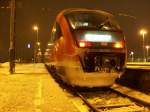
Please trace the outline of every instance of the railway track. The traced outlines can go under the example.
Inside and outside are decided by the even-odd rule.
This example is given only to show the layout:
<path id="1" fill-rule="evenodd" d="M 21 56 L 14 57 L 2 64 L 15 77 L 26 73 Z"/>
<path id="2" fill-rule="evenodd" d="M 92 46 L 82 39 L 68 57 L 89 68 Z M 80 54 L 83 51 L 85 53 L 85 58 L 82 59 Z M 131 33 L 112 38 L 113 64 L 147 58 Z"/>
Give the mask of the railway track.
<path id="1" fill-rule="evenodd" d="M 126 89 L 123 87 L 119 85 L 115 85 L 109 88 L 76 88 L 78 87 L 73 88 L 69 86 L 62 84 L 62 82 L 60 81 L 58 81 L 59 79 L 57 78 L 57 83 L 58 82 L 60 83 L 61 87 L 69 92 L 75 96 L 73 97 L 80 97 L 83 101 L 85 106 L 86 105 L 87 105 L 89 109 L 89 112 L 150 112 L 150 103 L 148 98 L 150 98 L 150 96 L 146 96 L 143 94 L 136 91 L 133 92 L 133 90 L 126 88 Z M 50 73 L 53 75 L 54 75 L 52 72 Z M 80 104 L 83 105 L 83 103 Z M 49 69 L 48 66 L 47 68 Z M 56 78 L 55 76 L 54 78 Z"/>
<path id="2" fill-rule="evenodd" d="M 139 101 L 138 102 L 132 99 L 133 98 L 126 97 L 126 96 L 114 91 L 114 90 L 107 88 L 104 89 L 100 88 L 96 88 L 96 91 L 92 89 L 90 90 L 82 91 L 78 91 L 77 89 L 76 93 L 91 109 L 94 112 L 150 112 L 148 105 L 145 105 Z"/>

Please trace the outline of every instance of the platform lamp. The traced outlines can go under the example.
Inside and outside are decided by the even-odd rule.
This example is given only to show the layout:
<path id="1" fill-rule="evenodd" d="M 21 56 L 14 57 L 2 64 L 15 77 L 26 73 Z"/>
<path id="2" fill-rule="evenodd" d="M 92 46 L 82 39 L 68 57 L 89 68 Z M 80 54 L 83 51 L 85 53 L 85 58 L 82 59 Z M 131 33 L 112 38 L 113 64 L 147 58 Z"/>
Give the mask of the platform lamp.
<path id="1" fill-rule="evenodd" d="M 142 42 L 143 46 L 142 44 L 143 50 L 143 60 L 145 60 L 145 39 L 144 41 L 145 37 L 145 34 L 147 34 L 147 31 L 143 29 L 140 30 L 140 35 L 141 33 L 143 40 L 143 44 Z"/>

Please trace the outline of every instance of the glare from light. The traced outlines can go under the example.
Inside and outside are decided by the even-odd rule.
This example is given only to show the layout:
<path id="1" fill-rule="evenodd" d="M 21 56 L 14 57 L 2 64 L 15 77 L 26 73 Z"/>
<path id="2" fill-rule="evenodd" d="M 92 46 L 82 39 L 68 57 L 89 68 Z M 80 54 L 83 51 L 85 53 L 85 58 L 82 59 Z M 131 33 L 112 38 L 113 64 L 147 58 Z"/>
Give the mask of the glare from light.
<path id="1" fill-rule="evenodd" d="M 150 45 L 149 47 L 147 44 L 146 49 L 149 49 L 150 47 Z"/>
<path id="2" fill-rule="evenodd" d="M 40 46 L 40 42 L 37 42 L 37 45 Z"/>
<path id="3" fill-rule="evenodd" d="M 85 42 L 79 42 L 79 46 L 81 47 L 85 47 L 86 46 Z"/>
<path id="4" fill-rule="evenodd" d="M 114 47 L 117 48 L 123 48 L 122 42 L 119 42 L 115 43 Z"/>
<path id="5" fill-rule="evenodd" d="M 27 44 L 27 48 L 31 48 L 31 45 L 29 44 Z"/>
<path id="6" fill-rule="evenodd" d="M 132 50 L 130 54 L 133 55 L 134 53 Z"/>
<path id="7" fill-rule="evenodd" d="M 36 31 L 38 30 L 38 26 L 36 25 L 32 27 L 34 28 L 33 29 Z"/>
<path id="8" fill-rule="evenodd" d="M 86 41 L 97 42 L 111 42 L 112 40 L 112 36 L 111 35 L 107 35 L 93 34 L 85 34 L 85 37 Z"/>
<path id="9" fill-rule="evenodd" d="M 147 34 L 147 31 L 143 29 L 141 31 L 140 29 L 140 34 L 143 35 Z"/>

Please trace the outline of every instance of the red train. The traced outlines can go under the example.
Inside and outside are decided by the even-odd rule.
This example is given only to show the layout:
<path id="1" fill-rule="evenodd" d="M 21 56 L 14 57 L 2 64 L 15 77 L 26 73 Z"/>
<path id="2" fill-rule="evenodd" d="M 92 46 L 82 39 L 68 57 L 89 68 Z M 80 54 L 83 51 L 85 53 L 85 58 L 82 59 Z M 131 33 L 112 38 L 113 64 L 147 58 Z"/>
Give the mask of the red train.
<path id="1" fill-rule="evenodd" d="M 51 41 L 54 45 L 53 50 L 54 56 L 54 60 L 53 65 L 55 68 L 57 73 L 62 79 L 62 80 L 71 85 L 75 86 L 96 87 L 109 86 L 113 84 L 116 78 L 120 77 L 124 71 L 125 67 L 126 59 L 126 44 L 124 35 L 113 15 L 109 13 L 104 11 L 98 10 L 82 9 L 77 8 L 73 9 L 67 9 L 62 11 L 57 15 L 56 20 L 52 29 L 51 36 Z"/>

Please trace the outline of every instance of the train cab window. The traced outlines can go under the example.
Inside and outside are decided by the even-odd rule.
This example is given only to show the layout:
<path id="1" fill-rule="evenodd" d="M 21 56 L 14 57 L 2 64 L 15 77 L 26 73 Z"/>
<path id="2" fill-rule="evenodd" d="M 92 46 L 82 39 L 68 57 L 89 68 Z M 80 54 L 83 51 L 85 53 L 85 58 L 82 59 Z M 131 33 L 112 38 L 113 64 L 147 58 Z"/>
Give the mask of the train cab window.
<path id="1" fill-rule="evenodd" d="M 51 40 L 52 42 L 53 40 L 53 42 L 57 40 L 62 36 L 62 32 L 60 27 L 58 23 L 56 22 L 53 27 L 52 29 Z"/>
<path id="2" fill-rule="evenodd" d="M 88 11 L 86 12 L 79 11 L 75 12 L 69 13 L 65 15 L 70 25 L 70 26 L 73 30 L 78 29 L 85 29 L 100 30 L 114 30 L 112 31 L 120 30 L 120 26 L 118 24 L 115 20 L 113 16 L 109 14 L 107 14 L 96 12 L 88 12 Z"/>

